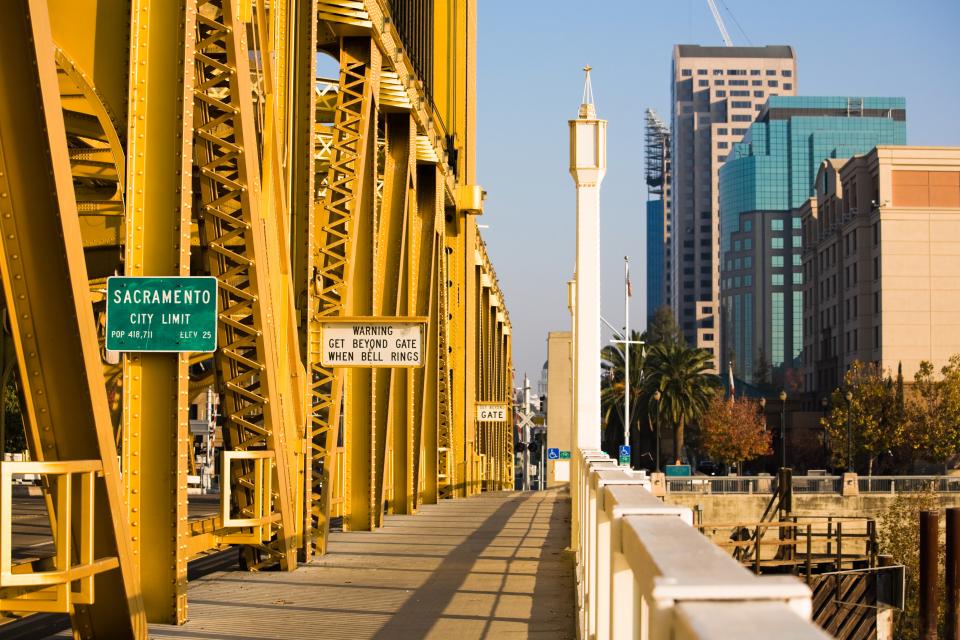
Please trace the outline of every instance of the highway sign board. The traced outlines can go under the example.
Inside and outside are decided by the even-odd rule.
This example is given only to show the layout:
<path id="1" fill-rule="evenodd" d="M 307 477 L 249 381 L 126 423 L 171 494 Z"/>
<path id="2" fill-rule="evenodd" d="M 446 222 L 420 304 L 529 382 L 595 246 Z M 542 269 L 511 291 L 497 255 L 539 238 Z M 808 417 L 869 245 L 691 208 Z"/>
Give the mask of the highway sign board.
<path id="1" fill-rule="evenodd" d="M 139 277 L 115 276 L 107 279 L 106 332 L 106 348 L 111 351 L 134 352 L 211 352 L 216 350 L 217 326 L 217 279 L 213 277 Z"/>
<path id="2" fill-rule="evenodd" d="M 691 476 L 691 465 L 665 465 L 665 476 Z"/>
<path id="3" fill-rule="evenodd" d="M 506 422 L 508 414 L 507 405 L 502 403 L 478 403 L 476 405 L 476 420 L 479 422 Z"/>
<path id="4" fill-rule="evenodd" d="M 630 464 L 631 458 L 631 447 L 628 445 L 620 445 L 619 450 L 619 463 L 622 465 L 626 465 Z"/>
<path id="5" fill-rule="evenodd" d="M 401 317 L 372 317 L 342 318 L 322 318 L 321 323 L 321 364 L 326 367 L 423 367 L 423 339 L 425 319 Z"/>
<path id="6" fill-rule="evenodd" d="M 560 452 L 559 448 L 547 448 L 547 460 L 560 460 Z"/>
<path id="7" fill-rule="evenodd" d="M 568 451 L 561 450 L 559 455 L 559 459 L 564 460 L 569 460 L 571 457 L 571 453 L 572 452 Z"/>

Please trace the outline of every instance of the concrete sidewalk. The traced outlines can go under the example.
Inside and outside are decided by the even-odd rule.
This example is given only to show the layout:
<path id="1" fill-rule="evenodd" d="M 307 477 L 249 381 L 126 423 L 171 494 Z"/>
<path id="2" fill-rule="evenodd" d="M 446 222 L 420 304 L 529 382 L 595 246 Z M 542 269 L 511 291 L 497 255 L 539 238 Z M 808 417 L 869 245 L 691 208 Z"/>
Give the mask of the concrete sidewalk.
<path id="1" fill-rule="evenodd" d="M 389 516 L 382 530 L 333 534 L 329 554 L 292 573 L 217 572 L 191 582 L 189 590 L 189 622 L 183 626 L 151 625 L 151 638 L 215 640 L 277 638 L 411 639 L 416 638 L 544 638 L 557 639 L 574 638 L 573 564 L 569 555 L 570 505 L 568 493 L 555 490 L 533 493 L 500 493 L 426 506 L 415 516 Z"/>

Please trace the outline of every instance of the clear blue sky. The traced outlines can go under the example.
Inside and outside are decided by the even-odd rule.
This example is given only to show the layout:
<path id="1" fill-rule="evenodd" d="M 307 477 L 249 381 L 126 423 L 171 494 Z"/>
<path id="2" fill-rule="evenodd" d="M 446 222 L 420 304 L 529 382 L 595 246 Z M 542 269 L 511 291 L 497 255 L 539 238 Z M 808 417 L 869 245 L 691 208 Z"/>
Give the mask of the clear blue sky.
<path id="1" fill-rule="evenodd" d="M 651 106 L 667 121 L 669 116 L 671 46 L 681 43 L 716 45 L 723 44 L 705 0 L 625 0 L 597 2 L 566 0 L 483 0 L 478 8 L 478 179 L 488 193 L 481 224 L 490 225 L 483 232 L 513 323 L 513 357 L 519 383 L 525 371 L 535 385 L 546 357 L 546 332 L 569 329 L 565 284 L 574 271 L 575 206 L 573 184 L 568 172 L 568 119 L 575 117 L 582 90 L 584 64 L 593 65 L 593 85 L 599 116 L 608 120 L 608 169 L 601 194 L 602 314 L 616 326 L 623 326 L 622 257 L 630 256 L 632 267 L 631 326 L 641 330 L 645 317 L 645 184 L 643 178 L 643 114 Z M 735 45 L 787 44 L 795 47 L 798 59 L 797 89 L 800 95 L 906 96 L 908 145 L 960 145 L 960 0 L 889 1 L 885 0 L 716 0 Z"/>

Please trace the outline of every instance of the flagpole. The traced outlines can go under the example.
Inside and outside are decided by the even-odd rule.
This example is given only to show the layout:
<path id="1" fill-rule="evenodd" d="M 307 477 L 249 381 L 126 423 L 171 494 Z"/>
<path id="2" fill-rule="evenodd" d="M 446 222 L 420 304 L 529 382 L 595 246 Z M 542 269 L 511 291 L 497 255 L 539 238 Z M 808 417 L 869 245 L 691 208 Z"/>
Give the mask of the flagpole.
<path id="1" fill-rule="evenodd" d="M 631 338 L 629 320 L 629 302 L 630 294 L 629 267 L 629 260 L 627 256 L 624 256 L 625 276 L 625 347 L 624 352 L 625 370 L 624 413 L 624 445 L 630 446 L 629 432 L 630 418 L 630 358 Z"/>

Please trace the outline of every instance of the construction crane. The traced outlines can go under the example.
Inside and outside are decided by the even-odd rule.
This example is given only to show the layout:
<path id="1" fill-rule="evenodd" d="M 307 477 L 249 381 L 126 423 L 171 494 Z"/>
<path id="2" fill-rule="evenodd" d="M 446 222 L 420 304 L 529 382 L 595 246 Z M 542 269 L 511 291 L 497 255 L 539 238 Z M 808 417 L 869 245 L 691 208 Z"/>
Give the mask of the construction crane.
<path id="1" fill-rule="evenodd" d="M 715 21 L 723 39 L 725 46 L 732 47 L 733 43 L 715 3 L 714 0 L 707 0 L 707 3 L 713 15 Z"/>

